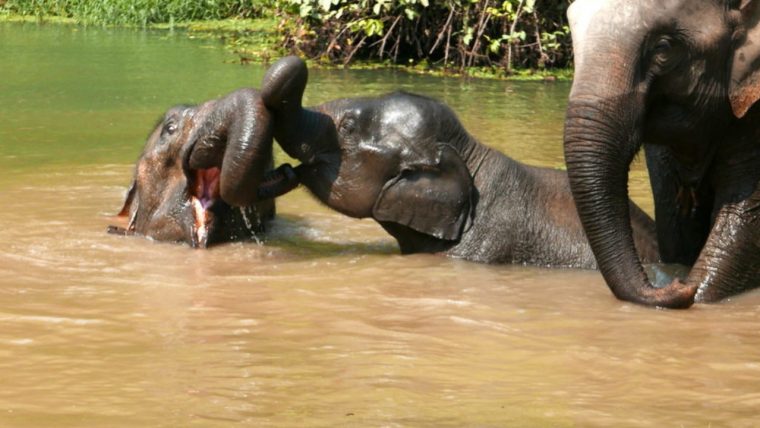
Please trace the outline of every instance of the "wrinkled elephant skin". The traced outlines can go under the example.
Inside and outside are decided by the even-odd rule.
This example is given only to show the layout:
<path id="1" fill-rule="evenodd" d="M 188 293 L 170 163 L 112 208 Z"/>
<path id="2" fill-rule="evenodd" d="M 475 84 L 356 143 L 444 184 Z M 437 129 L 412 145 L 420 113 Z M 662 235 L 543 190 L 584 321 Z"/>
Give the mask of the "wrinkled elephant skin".
<path id="1" fill-rule="evenodd" d="M 600 269 L 614 295 L 621 299 L 652 306 L 684 308 L 696 301 L 712 302 L 760 286 L 760 108 L 756 107 L 760 92 L 760 0 L 577 0 L 568 10 L 575 54 L 575 75 L 567 112 L 564 142 L 568 173 L 578 211 Z M 636 254 L 631 233 L 627 200 L 627 182 L 630 163 L 642 145 L 645 151 L 654 197 L 658 240 L 663 262 L 693 266 L 685 281 L 675 279 L 665 288 L 653 288 Z"/>
<path id="2" fill-rule="evenodd" d="M 261 94 L 274 119 L 273 136 L 287 153 L 302 162 L 296 169 L 301 182 L 326 205 L 350 217 L 375 219 L 397 240 L 403 253 L 440 253 L 475 261 L 495 263 L 517 263 L 594 268 L 595 261 L 576 213 L 566 174 L 557 170 L 527 166 L 479 143 L 467 132 L 451 109 L 436 100 L 421 96 L 398 92 L 378 97 L 341 99 L 310 108 L 303 108 L 301 102 L 308 76 L 306 65 L 295 56 L 275 62 L 263 79 Z M 632 222 L 641 256 L 646 260 L 658 261 L 653 220 L 631 203 L 634 218 Z"/>

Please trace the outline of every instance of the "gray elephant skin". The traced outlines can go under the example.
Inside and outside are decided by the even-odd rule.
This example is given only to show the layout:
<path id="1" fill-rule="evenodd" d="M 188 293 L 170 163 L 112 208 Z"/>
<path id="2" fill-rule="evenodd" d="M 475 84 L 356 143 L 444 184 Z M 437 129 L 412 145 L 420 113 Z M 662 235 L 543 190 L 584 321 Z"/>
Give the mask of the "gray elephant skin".
<path id="1" fill-rule="evenodd" d="M 646 305 L 679 308 L 689 307 L 694 301 L 714 302 L 760 285 L 760 109 L 756 106 L 760 93 L 760 0 L 578 0 L 568 9 L 575 52 L 575 76 L 567 111 L 564 142 L 568 173 L 578 211 L 600 269 L 615 297 Z M 659 247 L 664 262 L 693 266 L 685 279 L 674 278 L 666 288 L 653 288 L 636 254 L 627 200 L 627 181 L 630 162 L 642 146 L 645 150 L 655 202 L 655 214 Z"/>
<path id="2" fill-rule="evenodd" d="M 219 100 L 213 100 L 197 106 L 177 106 L 168 110 L 148 137 L 135 169 L 134 178 L 119 216 L 125 217 L 129 220 L 126 227 L 111 226 L 108 232 L 124 235 L 141 235 L 157 241 L 183 242 L 200 249 L 216 243 L 252 239 L 263 232 L 267 221 L 275 215 L 274 199 L 256 199 L 256 191 L 243 194 L 237 186 L 253 189 L 268 187 L 264 180 L 265 174 L 272 166 L 272 153 L 271 120 L 266 109 L 260 104 L 251 104 L 255 90 L 239 90 Z M 204 159 L 210 154 L 205 149 L 211 140 L 223 144 L 230 140 L 235 142 L 229 150 L 214 150 L 213 160 Z M 197 158 L 206 160 L 206 168 L 190 167 L 192 154 Z M 220 169 L 222 160 L 234 168 Z M 237 120 L 232 121 L 230 112 L 235 112 Z"/>
<path id="3" fill-rule="evenodd" d="M 296 57 L 287 57 L 277 62 L 268 70 L 257 98 L 249 103 L 263 102 L 271 112 L 273 136 L 287 153 L 302 163 L 295 169 L 299 179 L 322 203 L 346 215 L 357 218 L 373 218 L 398 241 L 402 253 L 440 253 L 475 261 L 594 268 L 595 262 L 576 212 L 565 173 L 557 170 L 527 166 L 479 143 L 466 131 L 453 112 L 443 104 L 430 98 L 399 92 L 379 97 L 341 99 L 310 108 L 301 107 L 308 76 L 306 64 Z M 653 220 L 630 202 L 633 227 L 640 256 L 646 261 L 658 261 Z"/>

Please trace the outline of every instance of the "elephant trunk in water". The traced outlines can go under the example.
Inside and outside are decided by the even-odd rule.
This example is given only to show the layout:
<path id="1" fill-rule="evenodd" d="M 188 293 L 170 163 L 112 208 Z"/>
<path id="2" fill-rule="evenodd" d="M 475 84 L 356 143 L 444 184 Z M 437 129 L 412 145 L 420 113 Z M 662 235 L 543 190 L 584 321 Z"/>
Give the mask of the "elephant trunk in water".
<path id="1" fill-rule="evenodd" d="M 630 221 L 627 186 L 629 165 L 634 157 L 639 145 L 635 131 L 630 124 L 619 124 L 609 118 L 601 107 L 606 101 L 590 99 L 573 101 L 569 106 L 565 129 L 565 154 L 569 178 L 578 211 L 591 246 L 602 274 L 618 299 L 634 301 L 653 292 L 636 253 Z"/>
<path id="2" fill-rule="evenodd" d="M 576 71 L 565 123 L 565 155 L 570 183 L 579 214 L 602 275 L 617 298 L 642 304 L 675 308 L 689 307 L 693 302 L 694 290 L 689 290 L 677 279 L 667 287 L 659 289 L 651 285 L 637 256 L 630 221 L 627 184 L 630 165 L 642 143 L 642 123 L 646 113 L 645 105 L 649 82 L 637 82 L 635 69 L 626 65 L 634 62 L 626 52 L 637 52 L 619 47 L 608 52 L 588 52 L 576 51 Z"/>

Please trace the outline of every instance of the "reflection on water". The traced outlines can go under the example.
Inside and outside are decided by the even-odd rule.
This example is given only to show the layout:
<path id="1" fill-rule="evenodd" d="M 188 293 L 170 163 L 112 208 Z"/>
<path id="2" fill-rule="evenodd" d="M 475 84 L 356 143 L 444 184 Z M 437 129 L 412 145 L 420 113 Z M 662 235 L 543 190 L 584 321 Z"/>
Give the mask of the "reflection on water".
<path id="1" fill-rule="evenodd" d="M 760 394 L 760 342 L 756 326 L 760 309 L 760 294 L 754 293 L 715 306 L 700 306 L 685 312 L 648 310 L 614 300 L 596 272 L 481 265 L 429 255 L 399 256 L 393 242 L 373 222 L 352 220 L 330 212 L 300 190 L 279 202 L 279 216 L 264 244 L 232 244 L 205 251 L 104 234 L 119 207 L 137 154 L 152 123 L 171 104 L 217 97 L 237 87 L 257 85 L 264 68 L 224 64 L 225 54 L 203 43 L 165 34 L 47 26 L 2 24 L 0 30 L 0 168 L 0 243 L 0 426 L 217 426 L 239 421 L 252 426 L 756 426 Z M 307 95 L 309 105 L 345 95 L 377 94 L 400 88 L 437 97 L 452 105 L 475 136 L 525 162 L 561 167 L 561 130 L 567 86 L 444 79 L 374 71 L 314 71 Z M 640 203 L 651 209 L 644 170 L 636 169 L 631 189 Z"/>

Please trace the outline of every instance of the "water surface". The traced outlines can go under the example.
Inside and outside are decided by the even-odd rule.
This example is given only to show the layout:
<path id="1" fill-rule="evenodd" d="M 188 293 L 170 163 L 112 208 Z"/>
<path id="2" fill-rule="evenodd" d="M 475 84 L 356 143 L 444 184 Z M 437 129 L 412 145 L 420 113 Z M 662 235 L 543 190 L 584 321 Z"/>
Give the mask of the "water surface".
<path id="1" fill-rule="evenodd" d="M 757 426 L 760 403 L 760 294 L 754 292 L 721 304 L 681 312 L 649 310 L 614 300 L 597 272 L 483 265 L 429 255 L 399 256 L 393 241 L 371 221 L 350 220 L 326 209 L 301 190 L 278 200 L 279 217 L 263 243 L 230 244 L 206 251 L 108 235 L 104 231 L 121 204 L 134 162 L 153 123 L 171 105 L 215 98 L 243 86 L 257 86 L 265 68 L 239 65 L 215 43 L 174 34 L 26 24 L 0 24 L 0 233 L 0 426 L 224 426 L 236 423 L 252 426 L 584 426 Z M 312 71 L 305 102 L 313 104 L 343 96 L 379 94 L 399 89 L 435 96 L 453 107 L 472 134 L 523 162 L 562 168 L 561 133 L 568 84 L 520 83 L 435 78 L 388 71 L 339 71 Z M 630 187 L 635 200 L 652 212 L 645 171 L 638 165 Z"/>

